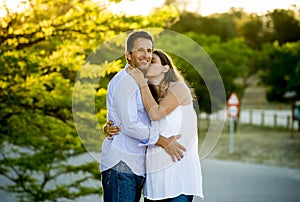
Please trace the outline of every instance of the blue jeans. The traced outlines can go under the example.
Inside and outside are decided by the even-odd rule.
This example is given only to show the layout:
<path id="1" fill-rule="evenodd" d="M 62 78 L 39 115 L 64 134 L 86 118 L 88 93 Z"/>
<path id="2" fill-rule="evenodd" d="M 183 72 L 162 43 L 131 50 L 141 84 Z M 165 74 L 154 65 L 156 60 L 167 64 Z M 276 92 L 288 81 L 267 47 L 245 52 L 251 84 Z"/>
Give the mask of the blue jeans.
<path id="1" fill-rule="evenodd" d="M 193 198 L 193 196 L 191 195 L 180 195 L 174 198 L 170 198 L 161 200 L 150 200 L 145 198 L 144 201 L 145 202 L 192 202 Z"/>
<path id="2" fill-rule="evenodd" d="M 143 187 L 145 177 L 135 175 L 131 170 L 125 163 L 121 161 L 117 165 L 112 168 L 102 172 L 102 181 L 104 196 L 104 202 L 139 202 L 141 197 L 141 191 Z"/>

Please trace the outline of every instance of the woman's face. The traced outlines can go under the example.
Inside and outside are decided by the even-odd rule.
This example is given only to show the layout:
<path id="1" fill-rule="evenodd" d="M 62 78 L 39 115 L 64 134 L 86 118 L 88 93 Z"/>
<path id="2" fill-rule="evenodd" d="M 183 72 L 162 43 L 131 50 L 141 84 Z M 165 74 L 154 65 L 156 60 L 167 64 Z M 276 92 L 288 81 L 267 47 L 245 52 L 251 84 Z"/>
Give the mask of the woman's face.
<path id="1" fill-rule="evenodd" d="M 160 58 L 155 54 L 153 54 L 152 57 L 151 63 L 149 67 L 146 72 L 146 75 L 144 75 L 148 78 L 158 78 L 163 76 L 165 72 L 165 68 L 162 64 Z"/>

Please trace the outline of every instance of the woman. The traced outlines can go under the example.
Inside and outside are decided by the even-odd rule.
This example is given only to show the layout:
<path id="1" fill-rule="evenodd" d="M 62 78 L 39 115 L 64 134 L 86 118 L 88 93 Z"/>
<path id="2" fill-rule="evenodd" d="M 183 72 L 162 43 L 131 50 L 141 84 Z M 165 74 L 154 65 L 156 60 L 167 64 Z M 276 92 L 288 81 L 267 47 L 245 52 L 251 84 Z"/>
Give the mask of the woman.
<path id="1" fill-rule="evenodd" d="M 166 201 L 173 202 L 182 201 L 191 202 L 194 196 L 198 196 L 203 198 L 201 168 L 198 153 L 197 116 L 194 110 L 193 105 L 192 94 L 188 87 L 176 69 L 168 55 L 160 50 L 154 50 L 152 58 L 152 62 L 145 75 L 146 81 L 141 71 L 136 68 L 128 68 L 127 71 L 136 81 L 140 87 L 141 92 L 144 105 L 151 121 L 153 127 L 160 129 L 160 134 L 166 137 L 179 134 L 183 136 L 177 141 L 188 149 L 180 161 L 173 159 L 165 152 L 163 148 L 156 146 L 151 146 L 147 148 L 146 163 L 146 179 L 144 187 L 144 193 L 145 201 Z M 109 131 L 109 127 L 105 129 Z"/>

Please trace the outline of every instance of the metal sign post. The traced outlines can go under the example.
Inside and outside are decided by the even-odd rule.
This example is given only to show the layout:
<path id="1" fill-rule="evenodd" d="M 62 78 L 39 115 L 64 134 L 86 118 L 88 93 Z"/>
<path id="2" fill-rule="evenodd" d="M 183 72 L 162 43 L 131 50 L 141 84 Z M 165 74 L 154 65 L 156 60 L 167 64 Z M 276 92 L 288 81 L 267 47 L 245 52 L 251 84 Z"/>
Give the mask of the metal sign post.
<path id="1" fill-rule="evenodd" d="M 239 113 L 239 100 L 236 94 L 234 93 L 232 93 L 228 100 L 227 105 L 227 112 L 228 116 L 230 119 L 230 130 L 229 147 L 229 154 L 232 154 L 234 151 L 234 129 L 235 125 L 234 123 L 236 118 L 238 117 Z"/>
<path id="2" fill-rule="evenodd" d="M 232 154 L 234 151 L 234 118 L 231 117 L 230 120 L 230 132 L 229 147 L 229 154 Z"/>

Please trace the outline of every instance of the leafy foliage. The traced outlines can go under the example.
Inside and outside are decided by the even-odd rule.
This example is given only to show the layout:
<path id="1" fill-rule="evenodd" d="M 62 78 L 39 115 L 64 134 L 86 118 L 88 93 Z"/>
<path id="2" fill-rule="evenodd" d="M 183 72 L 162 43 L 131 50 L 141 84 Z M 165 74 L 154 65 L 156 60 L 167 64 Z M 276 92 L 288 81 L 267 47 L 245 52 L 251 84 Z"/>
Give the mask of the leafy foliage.
<path id="1" fill-rule="evenodd" d="M 242 97 L 243 90 L 247 85 L 246 80 L 249 75 L 260 72 L 265 85 L 270 86 L 268 100 L 284 102 L 283 93 L 290 90 L 299 91 L 300 72 L 299 57 L 299 9 L 289 10 L 276 10 L 263 16 L 249 15 L 241 10 L 232 10 L 228 13 L 204 17 L 193 13 L 182 12 L 179 17 L 176 7 L 166 5 L 155 10 L 148 16 L 126 16 L 112 14 L 101 1 L 83 0 L 34 0 L 27 0 L 23 12 L 10 12 L 1 19 L 0 30 L 0 175 L 11 183 L 0 188 L 16 193 L 21 201 L 57 201 L 61 199 L 72 199 L 92 194 L 101 194 L 98 163 L 92 161 L 75 164 L 71 162 L 75 159 L 81 159 L 86 153 L 86 147 L 98 152 L 102 150 L 98 146 L 104 138 L 99 128 L 106 120 L 105 96 L 107 84 L 112 77 L 125 63 L 124 58 L 118 58 L 114 61 L 100 61 L 98 57 L 93 58 L 96 62 L 88 65 L 85 61 L 93 51 L 97 50 L 98 45 L 130 30 L 152 27 L 170 28 L 188 36 L 204 48 L 214 61 L 222 77 L 228 95 L 234 90 Z M 180 56 L 173 55 L 175 62 L 196 92 L 202 111 L 210 112 L 210 101 L 203 78 Z M 80 88 L 82 93 L 74 97 L 79 101 L 86 104 L 92 96 L 94 103 L 93 110 L 88 111 L 90 105 L 82 105 L 75 117 L 72 111 L 75 87 Z M 89 65 L 96 70 L 81 74 L 81 83 L 76 81 L 79 70 Z M 85 125 L 81 128 L 75 128 L 74 118 L 80 118 Z M 82 130 L 86 135 L 84 140 L 77 135 Z M 240 84 L 233 82 L 237 78 L 241 78 L 245 81 Z M 90 86 L 85 85 L 96 79 L 100 80 Z M 196 59 L 192 52 L 188 52 L 191 56 L 191 60 Z M 91 135 L 91 129 L 98 132 Z M 186 48 L 182 43 L 182 52 Z M 166 1 L 175 5 L 173 1 Z"/>
<path id="2" fill-rule="evenodd" d="M 226 90 L 226 95 L 229 96 L 232 92 L 236 92 L 242 98 L 244 88 L 247 87 L 246 79 L 251 75 L 251 59 L 256 52 L 249 48 L 243 38 L 236 38 L 229 40 L 225 42 L 221 42 L 220 38 L 216 36 L 212 36 L 200 35 L 194 32 L 190 32 L 186 35 L 192 39 L 200 45 L 208 54 L 211 58 L 218 70 L 220 74 Z M 211 80 L 206 78 L 201 78 L 201 77 L 190 64 L 186 63 L 183 58 L 176 59 L 176 64 L 180 70 L 184 73 L 186 80 L 189 81 L 192 86 L 195 90 L 198 99 L 199 105 L 201 110 L 211 114 L 211 100 L 209 92 L 207 90 L 205 82 L 204 84 L 204 79 Z M 241 78 L 245 81 L 240 84 L 236 84 L 235 81 L 236 78 Z M 190 57 L 194 57 L 192 53 L 190 53 Z M 204 76 L 209 77 L 210 75 L 205 74 Z M 215 82 L 213 78 L 210 82 Z"/>
<path id="3" fill-rule="evenodd" d="M 155 26 L 162 27 L 169 25 L 176 19 L 177 12 L 171 7 L 165 6 L 148 17 L 113 15 L 102 3 L 86 0 L 77 0 L 73 1 L 63 0 L 56 1 L 38 0 L 28 2 L 26 9 L 21 12 L 10 12 L 1 19 L 0 30 L 0 124 L 0 175 L 10 181 L 9 185 L 0 187 L 7 191 L 16 193 L 21 201 L 57 201 L 61 199 L 73 199 L 92 194 L 101 195 L 100 180 L 100 174 L 98 162 L 90 161 L 77 164 L 71 162 L 77 159 L 81 159 L 87 152 L 81 141 L 74 124 L 72 110 L 72 95 L 76 78 L 79 71 L 84 65 L 87 57 L 100 44 L 118 34 L 129 30 Z M 96 112 L 86 112 L 83 118 L 89 121 L 96 115 L 97 127 L 106 121 L 105 99 L 106 93 L 106 85 L 113 73 L 119 70 L 122 64 L 118 61 L 113 64 L 104 63 L 95 67 L 102 70 L 100 75 L 91 72 L 87 75 L 87 79 L 102 77 L 100 87 L 91 86 L 95 91 Z M 104 137 L 99 130 L 95 141 L 101 142 Z M 78 99 L 84 100 L 88 94 L 81 94 Z"/>
<path id="4" fill-rule="evenodd" d="M 267 100 L 275 102 L 287 102 L 286 98 L 284 98 L 284 94 L 289 91 L 293 91 L 297 93 L 299 99 L 300 93 L 300 60 L 299 62 L 300 54 L 300 42 L 296 42 L 292 43 L 286 43 L 281 46 L 277 42 L 272 45 L 266 45 L 264 48 L 264 55 L 261 56 L 260 64 L 265 70 L 261 72 L 262 82 L 269 87 L 267 94 Z"/>
<path id="5" fill-rule="evenodd" d="M 226 90 L 226 94 L 230 95 L 232 91 L 237 92 L 239 97 L 243 97 L 243 92 L 247 84 L 247 78 L 253 74 L 262 73 L 263 83 L 269 87 L 268 100 L 275 102 L 288 102 L 282 97 L 285 92 L 292 90 L 299 92 L 298 63 L 299 59 L 297 59 L 298 43 L 300 39 L 299 29 L 300 27 L 299 14 L 300 10 L 296 6 L 288 10 L 276 9 L 260 16 L 254 13 L 249 14 L 240 9 L 232 9 L 227 13 L 215 14 L 204 17 L 194 13 L 190 13 L 186 12 L 180 13 L 180 20 L 171 29 L 185 34 L 197 42 L 208 53 L 215 63 L 222 77 Z M 181 64 L 180 60 L 178 66 L 186 66 L 183 71 L 187 74 L 188 80 L 190 79 L 194 82 L 200 105 L 204 111 L 209 112 L 209 100 L 203 83 L 200 78 L 193 78 L 195 75 L 187 64 Z M 242 79 L 242 83 L 233 82 L 238 78 Z M 277 43 L 276 48 L 271 45 Z"/>

